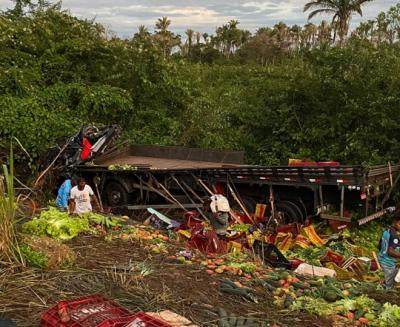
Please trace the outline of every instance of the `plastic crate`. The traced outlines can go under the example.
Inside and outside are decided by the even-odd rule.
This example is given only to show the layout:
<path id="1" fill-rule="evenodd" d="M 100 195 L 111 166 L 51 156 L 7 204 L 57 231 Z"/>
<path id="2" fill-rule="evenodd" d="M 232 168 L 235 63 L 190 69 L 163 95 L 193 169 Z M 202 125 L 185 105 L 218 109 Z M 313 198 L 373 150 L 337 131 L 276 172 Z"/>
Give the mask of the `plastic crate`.
<path id="1" fill-rule="evenodd" d="M 132 320 L 127 324 L 123 327 L 172 327 L 172 326 L 166 323 L 152 317 L 142 312 L 138 312 L 140 313 L 135 314 Z"/>
<path id="2" fill-rule="evenodd" d="M 61 322 L 60 317 L 58 312 L 59 308 L 58 304 L 43 313 L 41 317 L 41 327 L 122 327 L 131 322 L 134 316 L 129 310 L 120 306 L 114 302 L 105 298 L 101 295 L 96 294 L 93 295 L 63 302 L 63 303 L 67 308 L 71 318 L 70 321 L 65 323 Z"/>

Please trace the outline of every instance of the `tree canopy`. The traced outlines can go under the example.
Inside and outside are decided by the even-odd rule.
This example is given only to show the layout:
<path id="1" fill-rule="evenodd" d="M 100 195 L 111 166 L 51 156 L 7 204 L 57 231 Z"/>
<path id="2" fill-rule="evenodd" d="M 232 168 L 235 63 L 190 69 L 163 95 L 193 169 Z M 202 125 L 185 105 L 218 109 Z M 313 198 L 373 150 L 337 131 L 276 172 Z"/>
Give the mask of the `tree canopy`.
<path id="1" fill-rule="evenodd" d="M 4 158 L 12 135 L 17 137 L 36 164 L 50 146 L 72 134 L 84 123 L 106 124 L 117 123 L 124 128 L 123 138 L 135 143 L 177 145 L 211 148 L 244 149 L 249 163 L 268 164 L 285 164 L 290 156 L 318 160 L 337 160 L 349 164 L 376 164 L 399 160 L 400 118 L 398 114 L 400 106 L 400 4 L 381 14 L 374 20 L 363 22 L 352 31 L 341 32 L 340 39 L 347 37 L 346 44 L 339 44 L 334 37 L 340 28 L 339 22 L 287 26 L 283 21 L 273 26 L 261 27 L 254 33 L 241 29 L 240 22 L 233 20 L 222 25 L 211 35 L 188 28 L 184 37 L 170 31 L 173 21 L 164 16 L 155 22 L 154 31 L 143 25 L 128 39 L 117 38 L 95 21 L 78 19 L 57 5 L 41 1 L 16 0 L 14 8 L 0 14 L 0 149 Z M 25 152 L 16 150 L 19 162 L 29 162 Z"/>

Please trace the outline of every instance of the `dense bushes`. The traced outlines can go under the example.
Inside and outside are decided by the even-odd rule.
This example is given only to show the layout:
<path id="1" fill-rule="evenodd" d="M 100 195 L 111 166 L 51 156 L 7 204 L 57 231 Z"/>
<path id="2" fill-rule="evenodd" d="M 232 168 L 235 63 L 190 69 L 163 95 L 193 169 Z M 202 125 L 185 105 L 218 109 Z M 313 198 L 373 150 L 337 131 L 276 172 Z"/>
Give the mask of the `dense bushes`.
<path id="1" fill-rule="evenodd" d="M 321 160 L 335 159 L 348 163 L 373 164 L 399 160 L 400 119 L 398 113 L 400 106 L 400 51 L 396 45 L 374 45 L 354 39 L 346 48 L 327 47 L 300 51 L 264 66 L 247 63 L 239 64 L 237 58 L 219 59 L 219 64 L 207 64 L 195 63 L 177 55 L 165 58 L 156 44 L 145 37 L 126 40 L 107 38 L 102 27 L 91 22 L 79 20 L 57 9 L 48 8 L 16 19 L 5 12 L 0 17 L 0 149 L 5 154 L 11 136 L 16 136 L 35 160 L 41 156 L 57 140 L 71 135 L 82 123 L 104 124 L 119 123 L 124 129 L 124 138 L 139 143 L 171 144 L 218 148 L 244 149 L 250 163 L 278 164 L 287 162 L 288 157 L 300 157 Z M 19 159 L 24 159 L 21 151 Z"/>

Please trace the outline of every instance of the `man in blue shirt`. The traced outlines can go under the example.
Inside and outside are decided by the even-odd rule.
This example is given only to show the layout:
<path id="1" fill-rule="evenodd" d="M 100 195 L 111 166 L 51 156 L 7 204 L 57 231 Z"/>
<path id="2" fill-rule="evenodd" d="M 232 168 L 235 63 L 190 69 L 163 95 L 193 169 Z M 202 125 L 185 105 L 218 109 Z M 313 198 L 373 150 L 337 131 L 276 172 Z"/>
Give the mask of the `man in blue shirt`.
<path id="1" fill-rule="evenodd" d="M 396 267 L 397 259 L 400 258 L 400 238 L 398 232 L 400 229 L 400 217 L 396 217 L 393 222 L 392 226 L 385 230 L 381 238 L 380 243 L 379 262 L 384 273 L 385 279 L 385 288 L 390 289 L 394 287 L 395 278 L 397 274 L 398 270 Z"/>
<path id="2" fill-rule="evenodd" d="M 67 211 L 68 209 L 70 194 L 72 187 L 76 184 L 74 180 L 73 180 L 69 177 L 67 177 L 67 178 L 63 183 L 58 190 L 58 194 L 56 199 L 56 203 L 58 207 L 61 211 Z"/>

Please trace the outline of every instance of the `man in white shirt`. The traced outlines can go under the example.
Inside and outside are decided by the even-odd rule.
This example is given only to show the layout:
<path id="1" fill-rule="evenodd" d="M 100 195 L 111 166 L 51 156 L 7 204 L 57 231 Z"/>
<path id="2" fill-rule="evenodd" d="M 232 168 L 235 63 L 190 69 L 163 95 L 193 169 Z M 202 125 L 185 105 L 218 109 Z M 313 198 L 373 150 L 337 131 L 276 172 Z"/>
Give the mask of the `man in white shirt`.
<path id="1" fill-rule="evenodd" d="M 69 210 L 70 214 L 80 214 L 92 211 L 92 207 L 91 202 L 93 201 L 98 208 L 100 208 L 99 202 L 92 189 L 89 185 L 87 185 L 84 178 L 78 178 L 78 184 L 71 189 L 70 195 Z"/>

